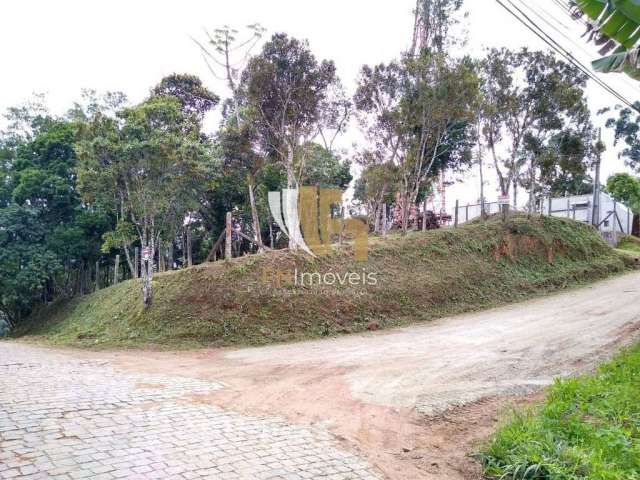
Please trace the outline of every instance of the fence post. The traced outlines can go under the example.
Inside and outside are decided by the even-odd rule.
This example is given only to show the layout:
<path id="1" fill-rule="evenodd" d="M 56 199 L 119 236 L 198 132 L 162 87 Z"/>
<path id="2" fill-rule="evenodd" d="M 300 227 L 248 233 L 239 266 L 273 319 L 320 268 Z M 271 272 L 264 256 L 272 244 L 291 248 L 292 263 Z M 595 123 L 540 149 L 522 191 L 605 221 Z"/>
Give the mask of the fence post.
<path id="1" fill-rule="evenodd" d="M 567 218 L 570 218 L 571 216 L 571 214 L 570 209 L 571 211 L 570 204 L 570 199 L 571 198 L 567 197 L 567 203 L 566 208 L 567 214 Z"/>
<path id="2" fill-rule="evenodd" d="M 115 258 L 114 267 L 114 282 L 113 280 L 114 285 L 118 283 L 119 279 L 119 272 L 120 256 L 118 253 Z"/>
<path id="3" fill-rule="evenodd" d="M 459 212 L 458 214 L 459 206 L 459 200 L 456 200 L 455 204 L 454 223 L 454 228 L 456 228 L 458 227 L 459 219 Z"/>
<path id="4" fill-rule="evenodd" d="M 225 259 L 231 259 L 232 257 L 232 213 L 228 211 L 226 215 L 225 240 Z"/>

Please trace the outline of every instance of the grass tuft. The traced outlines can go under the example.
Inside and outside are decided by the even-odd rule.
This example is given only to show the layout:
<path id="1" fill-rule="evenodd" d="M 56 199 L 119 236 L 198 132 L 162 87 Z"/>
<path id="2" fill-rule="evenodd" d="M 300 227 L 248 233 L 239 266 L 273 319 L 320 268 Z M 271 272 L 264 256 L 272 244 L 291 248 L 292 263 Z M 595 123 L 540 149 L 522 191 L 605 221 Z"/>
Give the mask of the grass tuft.
<path id="1" fill-rule="evenodd" d="M 571 480 L 595 479 L 608 480 L 640 480 L 640 360 L 640 345 L 636 345 L 600 367 L 597 373 L 578 378 L 556 381 L 543 404 L 515 413 L 507 423 L 502 425 L 479 456 L 484 466 L 485 475 L 490 478 L 508 479 Z"/>

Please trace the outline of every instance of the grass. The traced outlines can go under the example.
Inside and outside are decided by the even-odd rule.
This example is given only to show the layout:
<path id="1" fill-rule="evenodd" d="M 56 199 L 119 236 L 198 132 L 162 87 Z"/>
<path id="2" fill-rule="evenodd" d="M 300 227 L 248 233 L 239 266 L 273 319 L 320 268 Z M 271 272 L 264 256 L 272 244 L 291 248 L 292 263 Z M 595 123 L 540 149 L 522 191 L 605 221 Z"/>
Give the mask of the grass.
<path id="1" fill-rule="evenodd" d="M 515 414 L 513 418 L 498 430 L 480 456 L 485 468 L 485 475 L 491 478 L 518 479 L 581 480 L 640 480 L 640 344 L 618 355 L 614 360 L 601 366 L 595 374 L 556 382 L 550 390 L 545 403 Z"/>
<path id="2" fill-rule="evenodd" d="M 159 346 L 186 348 L 198 346 L 251 345 L 292 341 L 392 327 L 519 301 L 567 287 L 600 279 L 625 270 L 631 260 L 610 249 L 591 227 L 565 219 L 515 216 L 503 223 L 498 219 L 467 224 L 457 229 L 445 229 L 386 239 L 371 239 L 367 262 L 355 262 L 349 245 L 334 249 L 330 255 L 317 258 L 281 251 L 235 259 L 157 275 L 154 281 L 154 304 L 148 311 L 143 311 L 139 281 L 128 281 L 92 294 L 40 310 L 31 316 L 15 335 L 52 344 L 97 348 Z M 298 286 L 290 278 L 297 268 L 297 272 L 376 273 L 377 285 Z"/>
<path id="3" fill-rule="evenodd" d="M 640 254 L 640 238 L 632 236 L 624 236 L 621 240 L 618 245 L 618 249 L 624 250 L 636 254 Z"/>

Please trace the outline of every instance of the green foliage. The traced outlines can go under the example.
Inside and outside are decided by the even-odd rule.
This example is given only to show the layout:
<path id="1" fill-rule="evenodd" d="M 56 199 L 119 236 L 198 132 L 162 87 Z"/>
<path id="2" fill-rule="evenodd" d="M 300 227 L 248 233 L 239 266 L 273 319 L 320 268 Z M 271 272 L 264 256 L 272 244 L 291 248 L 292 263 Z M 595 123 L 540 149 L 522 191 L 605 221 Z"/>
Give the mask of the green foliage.
<path id="1" fill-rule="evenodd" d="M 0 210 L 0 310 L 14 323 L 31 310 L 33 303 L 42 297 L 45 292 L 45 286 L 62 267 L 60 260 L 54 253 L 47 248 L 45 239 L 48 232 L 38 213 L 35 209 L 13 205 Z"/>
<path id="2" fill-rule="evenodd" d="M 609 118 L 606 123 L 606 126 L 614 130 L 615 140 L 615 146 L 622 142 L 625 146 L 620 155 L 628 166 L 640 173 L 640 115 L 637 111 L 630 108 L 621 108 L 618 113 L 618 118 Z M 635 108 L 640 110 L 640 102 L 636 102 Z"/>
<path id="3" fill-rule="evenodd" d="M 47 116 L 39 105 L 30 105 L 10 110 L 12 121 L 9 131 L 0 138 L 0 248 L 0 310 L 15 324 L 39 303 L 51 301 L 59 295 L 75 291 L 70 272 L 94 262 L 100 257 L 100 237 L 109 226 L 104 212 L 92 210 L 81 204 L 76 190 L 75 179 L 76 157 L 74 147 L 77 126 L 71 122 Z"/>
<path id="4" fill-rule="evenodd" d="M 591 63 L 596 71 L 605 73 L 616 72 L 623 72 L 636 79 L 640 79 L 640 65 L 638 59 L 638 44 L 640 37 L 638 33 L 640 25 L 640 6 L 636 0 L 575 0 L 571 3 L 576 7 L 576 11 L 585 14 L 590 20 L 591 24 L 590 28 L 596 28 L 600 34 L 596 41 L 598 45 L 604 44 L 601 49 L 601 53 L 607 53 L 612 51 L 614 52 Z"/>
<path id="5" fill-rule="evenodd" d="M 576 480 L 587 479 L 618 480 L 631 480 L 640 478 L 640 404 L 637 399 L 640 394 L 640 346 L 635 346 L 599 368 L 597 373 L 577 378 L 557 381 L 549 390 L 547 400 L 541 405 L 518 413 L 498 430 L 480 456 L 485 467 L 485 474 L 491 478 Z"/>
<path id="6" fill-rule="evenodd" d="M 640 213 L 640 179 L 626 173 L 619 173 L 609 177 L 607 181 L 606 188 L 607 192 L 611 194 L 615 200 L 625 203 L 636 213 Z"/>
<path id="7" fill-rule="evenodd" d="M 338 188 L 344 190 L 348 187 L 353 178 L 350 171 L 351 165 L 350 160 L 342 160 L 335 154 L 318 144 L 314 143 L 307 147 L 307 156 L 303 170 L 302 185 L 314 185 L 323 188 Z"/>

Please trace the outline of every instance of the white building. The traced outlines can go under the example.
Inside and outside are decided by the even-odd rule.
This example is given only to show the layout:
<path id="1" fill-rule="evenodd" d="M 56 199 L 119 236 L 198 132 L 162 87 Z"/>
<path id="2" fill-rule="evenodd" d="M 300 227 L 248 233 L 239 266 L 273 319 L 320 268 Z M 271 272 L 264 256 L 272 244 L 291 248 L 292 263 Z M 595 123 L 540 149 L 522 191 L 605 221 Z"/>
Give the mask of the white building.
<path id="1" fill-rule="evenodd" d="M 597 218 L 594 223 L 605 236 L 610 235 L 614 236 L 632 233 L 634 215 L 631 209 L 625 205 L 616 201 L 606 193 L 600 192 Z M 587 223 L 592 223 L 594 208 L 594 198 L 592 194 L 553 198 L 547 198 L 543 200 L 541 213 L 557 217 L 564 217 Z"/>

